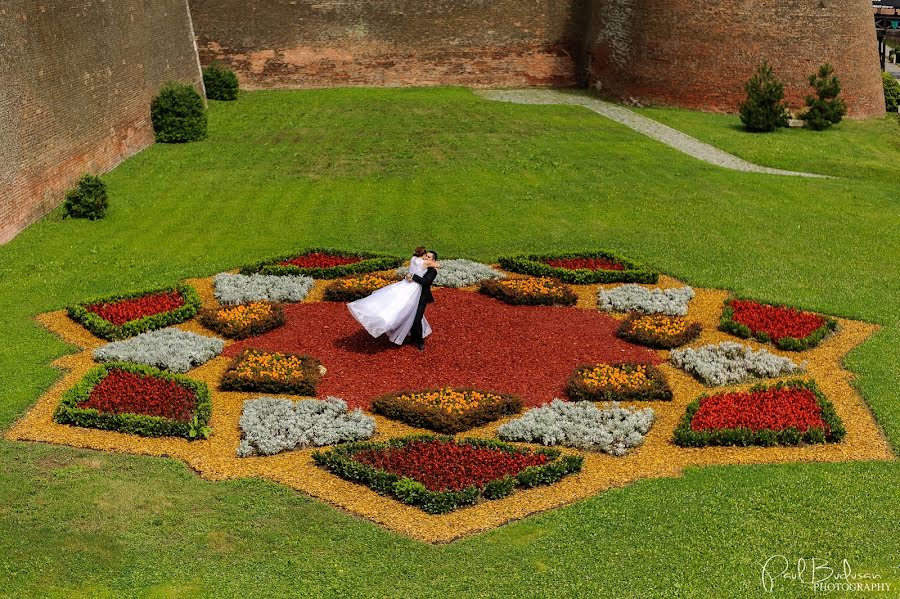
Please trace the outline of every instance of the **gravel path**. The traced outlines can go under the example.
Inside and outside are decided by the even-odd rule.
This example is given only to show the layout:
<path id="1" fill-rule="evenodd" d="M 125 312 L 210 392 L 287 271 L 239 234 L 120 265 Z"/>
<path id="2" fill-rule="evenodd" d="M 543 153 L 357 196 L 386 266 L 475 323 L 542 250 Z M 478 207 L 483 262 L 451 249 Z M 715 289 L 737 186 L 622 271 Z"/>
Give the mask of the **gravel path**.
<path id="1" fill-rule="evenodd" d="M 527 90 L 479 90 L 475 92 L 480 96 L 491 100 L 525 104 L 535 104 L 550 105 L 558 104 L 582 106 L 697 159 L 720 167 L 738 171 L 790 176 L 818 178 L 826 178 L 826 176 L 812 173 L 790 171 L 762 166 L 744 160 L 656 121 L 636 113 L 624 107 L 589 96 L 542 89 L 531 89 Z"/>

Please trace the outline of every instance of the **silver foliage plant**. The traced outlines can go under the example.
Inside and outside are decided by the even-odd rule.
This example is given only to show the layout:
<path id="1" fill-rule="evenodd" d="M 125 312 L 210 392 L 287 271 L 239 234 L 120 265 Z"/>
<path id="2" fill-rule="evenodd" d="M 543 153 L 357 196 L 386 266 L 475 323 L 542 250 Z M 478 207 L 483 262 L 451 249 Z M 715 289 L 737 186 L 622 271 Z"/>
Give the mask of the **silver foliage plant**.
<path id="1" fill-rule="evenodd" d="M 243 437 L 237 450 L 238 457 L 247 457 L 255 455 L 272 455 L 302 447 L 333 445 L 339 443 L 369 439 L 375 432 L 375 421 L 358 409 L 349 412 L 345 400 L 330 396 L 323 400 L 304 400 L 296 401 L 265 397 L 244 402 L 243 409 L 239 424 Z"/>
<path id="2" fill-rule="evenodd" d="M 694 290 L 688 286 L 677 288 L 664 289 L 657 288 L 651 291 L 637 284 L 624 284 L 608 290 L 601 289 L 598 294 L 599 306 L 602 310 L 610 311 L 625 312 L 637 311 L 649 314 L 663 314 L 673 316 L 687 316 L 689 302 L 695 295 Z"/>
<path id="3" fill-rule="evenodd" d="M 224 346 L 224 340 L 214 337 L 209 337 L 171 327 L 154 331 L 146 332 L 126 340 L 111 342 L 94 350 L 93 356 L 98 362 L 121 361 L 147 365 L 176 373 L 183 373 L 208 361 L 220 354 Z"/>
<path id="4" fill-rule="evenodd" d="M 651 408 L 637 409 L 622 408 L 615 402 L 602 409 L 590 402 L 564 402 L 556 398 L 549 405 L 531 409 L 521 417 L 504 424 L 497 430 L 500 438 L 508 441 L 533 442 L 545 445 L 560 445 L 582 449 L 597 450 L 616 456 L 623 456 L 631 449 L 641 444 L 655 420 L 655 413 Z"/>
<path id="5" fill-rule="evenodd" d="M 233 305 L 256 301 L 281 302 L 300 302 L 305 298 L 314 285 L 314 281 L 311 277 L 299 275 L 295 276 L 281 276 L 254 274 L 249 275 L 221 273 L 214 277 L 215 297 L 221 303 L 227 305 Z"/>
<path id="6" fill-rule="evenodd" d="M 735 342 L 728 341 L 715 344 L 711 344 L 693 348 L 685 348 L 673 350 L 670 355 L 671 362 L 677 367 L 693 375 L 706 384 L 718 386 L 734 384 L 753 378 L 772 378 L 793 374 L 804 370 L 805 366 L 794 362 L 789 358 L 778 356 L 764 349 L 755 350 L 750 346 Z"/>
<path id="7" fill-rule="evenodd" d="M 505 278 L 505 274 L 485 264 L 463 259 L 440 260 L 441 265 L 434 283 L 434 286 L 459 288 L 476 285 L 486 280 Z M 401 276 L 405 276 L 409 269 L 401 266 L 396 272 Z"/>

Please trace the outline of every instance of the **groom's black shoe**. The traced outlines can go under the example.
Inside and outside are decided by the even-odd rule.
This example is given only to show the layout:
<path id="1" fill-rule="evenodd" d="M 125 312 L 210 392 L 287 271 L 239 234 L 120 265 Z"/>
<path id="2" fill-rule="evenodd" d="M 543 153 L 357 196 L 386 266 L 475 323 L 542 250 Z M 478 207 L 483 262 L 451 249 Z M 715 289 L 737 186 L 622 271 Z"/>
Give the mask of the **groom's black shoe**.
<path id="1" fill-rule="evenodd" d="M 418 343 L 415 344 L 415 345 L 418 351 L 420 351 L 420 352 L 425 350 L 425 344 L 422 342 Z"/>

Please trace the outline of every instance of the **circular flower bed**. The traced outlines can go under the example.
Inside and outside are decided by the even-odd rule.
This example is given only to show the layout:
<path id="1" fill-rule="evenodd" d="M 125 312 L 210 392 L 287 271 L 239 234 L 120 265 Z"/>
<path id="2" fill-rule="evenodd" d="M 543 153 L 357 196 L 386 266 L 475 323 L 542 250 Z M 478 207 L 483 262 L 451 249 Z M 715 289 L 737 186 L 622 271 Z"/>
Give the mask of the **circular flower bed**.
<path id="1" fill-rule="evenodd" d="M 368 252 L 356 252 L 317 248 L 277 258 L 242 268 L 241 273 L 247 275 L 255 273 L 267 275 L 304 275 L 319 279 L 328 279 L 357 274 L 397 268 L 403 261 L 398 257 Z"/>
<path id="2" fill-rule="evenodd" d="M 200 299 L 195 290 L 186 284 L 170 288 L 116 295 L 75 305 L 68 308 L 69 317 L 81 324 L 93 334 L 106 340 L 121 340 L 144 332 L 161 328 L 186 321 L 196 314 L 200 306 Z"/>
<path id="3" fill-rule="evenodd" d="M 692 323 L 681 317 L 658 314 L 650 314 L 634 313 L 627 318 L 618 329 L 617 334 L 620 338 L 649 347 L 660 349 L 669 349 L 681 346 L 699 337 L 703 327 L 698 323 Z"/>
<path id="4" fill-rule="evenodd" d="M 266 302 L 253 302 L 230 307 L 202 310 L 199 315 L 199 322 L 207 328 L 229 338 L 240 339 L 258 335 L 283 325 L 284 321 L 284 313 L 283 306 Z"/>
<path id="5" fill-rule="evenodd" d="M 712 445 L 795 445 L 802 442 L 811 443 L 839 442 L 846 433 L 832 405 L 818 389 L 814 382 L 797 380 L 769 386 L 757 386 L 746 392 L 733 392 L 700 397 L 688 406 L 685 416 L 675 432 L 675 442 L 679 445 L 693 447 Z"/>
<path id="6" fill-rule="evenodd" d="M 618 363 L 579 367 L 570 377 L 566 391 L 571 399 L 579 401 L 668 401 L 672 399 L 672 392 L 659 369 L 650 364 Z"/>
<path id="7" fill-rule="evenodd" d="M 325 289 L 323 298 L 325 301 L 344 302 L 352 302 L 367 296 L 377 290 L 387 286 L 400 279 L 396 277 L 392 277 L 368 274 L 352 277 L 337 280 L 329 284 Z"/>
<path id="8" fill-rule="evenodd" d="M 510 279 L 502 280 L 490 280 L 482 283 L 480 289 L 481 293 L 513 305 L 552 305 L 571 306 L 577 304 L 577 295 L 568 287 L 550 278 L 543 277 L 539 278 Z"/>
<path id="9" fill-rule="evenodd" d="M 352 444 L 325 452 L 314 452 L 313 458 L 318 465 L 346 479 L 364 484 L 380 493 L 391 495 L 402 502 L 419 507 L 431 514 L 444 513 L 474 503 L 480 498 L 497 499 L 510 495 L 516 486 L 529 487 L 553 483 L 571 473 L 580 471 L 584 460 L 579 456 L 562 456 L 558 451 L 546 449 L 539 450 L 521 449 L 500 442 L 478 439 L 455 440 L 448 437 L 415 436 L 378 443 Z"/>
<path id="10" fill-rule="evenodd" d="M 253 349 L 247 349 L 238 356 L 223 375 L 220 387 L 225 390 L 278 393 L 294 394 L 304 396 L 315 396 L 317 386 L 326 371 L 318 360 L 307 355 L 293 353 L 271 352 Z"/>
<path id="11" fill-rule="evenodd" d="M 509 271 L 536 276 L 552 277 L 568 283 L 581 284 L 606 283 L 640 283 L 655 284 L 658 280 L 659 274 L 635 262 L 606 251 L 517 256 L 500 258 L 500 266 Z"/>
<path id="12" fill-rule="evenodd" d="M 518 412 L 522 409 L 522 400 L 513 396 L 469 389 L 443 388 L 439 390 L 393 393 L 376 398 L 372 403 L 372 411 L 413 426 L 425 428 L 447 434 L 459 433 Z"/>
<path id="13" fill-rule="evenodd" d="M 785 305 L 777 305 L 765 304 L 751 300 L 731 299 L 726 302 L 720 324 L 720 329 L 743 338 L 753 337 L 762 342 L 775 344 L 780 350 L 801 351 L 818 345 L 826 336 L 837 328 L 837 322 L 833 319 Z"/>

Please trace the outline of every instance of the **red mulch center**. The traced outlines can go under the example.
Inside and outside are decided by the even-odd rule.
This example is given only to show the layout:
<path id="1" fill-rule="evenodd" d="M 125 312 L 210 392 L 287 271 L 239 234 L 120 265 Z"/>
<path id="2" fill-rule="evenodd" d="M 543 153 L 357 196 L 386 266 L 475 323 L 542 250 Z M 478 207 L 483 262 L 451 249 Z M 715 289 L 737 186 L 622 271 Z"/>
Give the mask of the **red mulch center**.
<path id="1" fill-rule="evenodd" d="M 426 350 L 422 354 L 410 345 L 396 346 L 384 338 L 374 339 L 353 319 L 344 303 L 323 302 L 294 304 L 285 307 L 286 324 L 281 328 L 228 346 L 223 354 L 234 357 L 246 348 L 305 353 L 320 359 L 328 371 L 318 388 L 319 397 L 334 396 L 344 398 L 351 407 L 368 408 L 374 398 L 390 392 L 455 387 L 468 387 L 518 395 L 527 406 L 543 405 L 556 397 L 564 398 L 565 381 L 578 365 L 606 362 L 660 362 L 653 352 L 615 337 L 619 322 L 595 310 L 538 306 L 512 306 L 481 294 L 451 289 L 438 289 L 434 291 L 436 302 L 427 308 L 426 317 L 435 331 L 426 341 Z"/>

